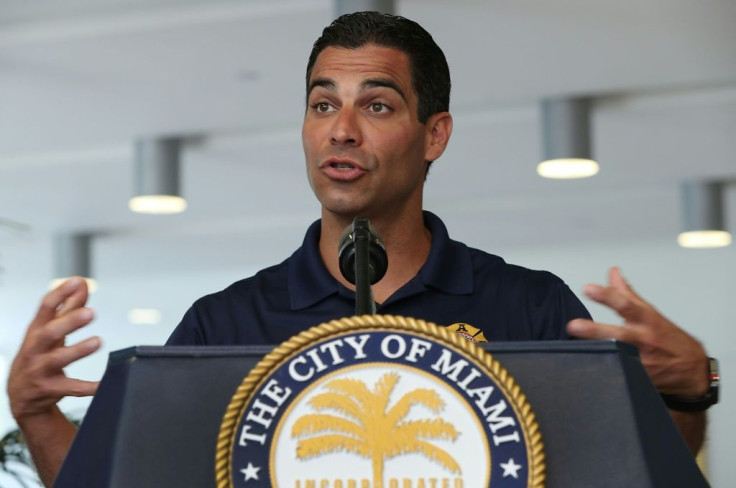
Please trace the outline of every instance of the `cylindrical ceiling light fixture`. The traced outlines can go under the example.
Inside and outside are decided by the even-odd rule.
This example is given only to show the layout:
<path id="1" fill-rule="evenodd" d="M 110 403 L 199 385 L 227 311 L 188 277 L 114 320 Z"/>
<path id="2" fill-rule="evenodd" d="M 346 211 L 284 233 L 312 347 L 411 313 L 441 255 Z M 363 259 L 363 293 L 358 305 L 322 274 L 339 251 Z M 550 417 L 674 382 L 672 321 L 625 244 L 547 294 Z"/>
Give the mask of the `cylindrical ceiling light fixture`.
<path id="1" fill-rule="evenodd" d="M 598 163 L 592 158 L 591 141 L 591 117 L 592 99 L 585 97 L 549 99 L 542 101 L 543 160 L 537 167 L 537 172 L 541 177 L 556 179 L 569 179 L 589 177 L 598 173 L 599 169 Z"/>
<path id="2" fill-rule="evenodd" d="M 362 11 L 375 11 L 387 14 L 395 14 L 395 0 L 335 0 L 335 12 L 337 17 L 346 14 Z"/>
<path id="3" fill-rule="evenodd" d="M 98 287 L 96 280 L 92 279 L 91 266 L 91 249 L 92 235 L 83 233 L 74 233 L 72 234 L 59 234 L 55 236 L 53 241 L 54 253 L 54 278 L 51 282 L 51 288 L 55 288 L 70 278 L 76 276 L 82 277 L 87 283 L 89 292 L 92 293 L 96 291 Z"/>
<path id="4" fill-rule="evenodd" d="M 159 139 L 146 139 L 137 141 L 135 154 L 135 196 L 129 200 L 129 207 L 133 212 L 156 214 L 167 214 L 183 212 L 188 205 L 179 193 L 181 144 L 181 139 L 175 138 L 161 138 Z"/>
<path id="5" fill-rule="evenodd" d="M 723 200 L 723 183 L 717 182 L 688 182 L 681 185 L 681 192 L 683 227 L 683 232 L 679 234 L 677 240 L 680 246 L 687 248 L 711 248 L 728 246 L 732 241 L 732 235 L 724 229 Z"/>

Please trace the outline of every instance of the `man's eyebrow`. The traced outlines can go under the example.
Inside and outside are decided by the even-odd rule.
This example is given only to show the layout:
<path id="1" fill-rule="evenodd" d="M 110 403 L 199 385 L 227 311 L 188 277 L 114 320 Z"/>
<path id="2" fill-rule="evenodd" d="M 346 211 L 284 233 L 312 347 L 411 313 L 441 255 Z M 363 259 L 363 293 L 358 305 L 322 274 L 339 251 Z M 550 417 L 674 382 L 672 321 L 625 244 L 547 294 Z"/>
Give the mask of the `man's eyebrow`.
<path id="1" fill-rule="evenodd" d="M 406 97 L 402 89 L 391 79 L 379 78 L 372 78 L 363 81 L 361 84 L 361 90 L 365 90 L 379 87 L 383 87 L 391 89 L 395 91 L 406 101 Z M 307 98 L 312 90 L 317 87 L 321 87 L 331 91 L 336 90 L 336 84 L 334 80 L 327 78 L 316 78 L 311 81 L 307 93 Z"/>
<path id="2" fill-rule="evenodd" d="M 391 79 L 378 78 L 376 79 L 367 79 L 361 83 L 361 90 L 379 87 L 384 87 L 395 90 L 406 102 L 407 101 L 406 96 L 400 87 Z"/>
<path id="3" fill-rule="evenodd" d="M 328 90 L 333 91 L 335 90 L 336 86 L 335 82 L 333 80 L 326 78 L 317 78 L 312 80 L 308 87 L 307 96 L 308 96 L 314 88 L 318 87 L 322 87 Z"/>

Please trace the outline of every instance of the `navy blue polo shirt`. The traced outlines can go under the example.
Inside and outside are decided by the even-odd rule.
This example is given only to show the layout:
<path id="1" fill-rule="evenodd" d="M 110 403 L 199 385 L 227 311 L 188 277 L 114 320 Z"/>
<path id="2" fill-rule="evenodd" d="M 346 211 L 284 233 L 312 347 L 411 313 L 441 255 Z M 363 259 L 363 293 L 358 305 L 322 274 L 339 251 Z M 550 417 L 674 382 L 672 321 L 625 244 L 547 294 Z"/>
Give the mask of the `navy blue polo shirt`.
<path id="1" fill-rule="evenodd" d="M 429 258 L 417 275 L 376 308 L 378 314 L 400 315 L 427 320 L 442 325 L 465 323 L 481 330 L 488 341 L 548 340 L 567 339 L 565 324 L 575 318 L 591 318 L 587 310 L 562 280 L 547 271 L 536 271 L 508 264 L 501 258 L 467 246 L 449 238 L 445 224 L 432 213 L 424 212 L 424 221 L 433 238 Z M 258 272 L 255 276 L 236 282 L 224 290 L 201 298 L 188 310 L 168 341 L 168 345 L 233 345 L 278 344 L 309 327 L 355 314 L 355 293 L 344 287 L 329 274 L 321 259 L 318 245 L 322 223 L 318 220 L 309 227 L 301 247 L 282 263 Z"/>

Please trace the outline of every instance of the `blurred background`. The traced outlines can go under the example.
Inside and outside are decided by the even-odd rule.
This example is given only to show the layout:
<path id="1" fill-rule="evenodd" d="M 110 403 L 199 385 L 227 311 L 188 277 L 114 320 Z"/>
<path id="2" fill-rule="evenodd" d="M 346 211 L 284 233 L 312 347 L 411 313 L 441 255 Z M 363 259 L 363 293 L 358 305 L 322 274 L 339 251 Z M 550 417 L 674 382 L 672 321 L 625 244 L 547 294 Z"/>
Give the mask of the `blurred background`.
<path id="1" fill-rule="evenodd" d="M 162 344 L 193 300 L 287 258 L 301 242 L 305 228 L 319 216 L 319 207 L 306 181 L 300 134 L 304 105 L 305 66 L 312 44 L 336 13 L 334 0 L 58 0 L 51 2 L 0 0 L 0 374 L 2 381 L 39 302 L 62 267 L 59 238 L 84 236 L 90 272 L 100 287 L 90 300 L 98 319 L 71 339 L 101 335 L 104 350 L 68 369 L 69 376 L 100 379 L 109 352 L 130 346 Z M 433 166 L 426 184 L 425 208 L 443 217 L 452 237 L 526 267 L 551 270 L 579 294 L 584 283 L 605 281 L 608 267 L 618 264 L 637 290 L 673 320 L 704 342 L 710 355 L 720 358 L 724 382 L 720 404 L 711 409 L 706 469 L 713 486 L 728 486 L 736 474 L 736 420 L 729 414 L 736 396 L 728 380 L 736 375 L 736 252 L 734 245 L 707 249 L 683 249 L 676 240 L 691 212 L 680 187 L 705 182 L 719 188 L 722 230 L 736 231 L 736 3 L 732 0 L 496 0 L 397 0 L 394 11 L 421 23 L 445 51 L 453 77 L 452 109 L 456 127 L 447 152 Z M 592 154 L 601 169 L 594 177 L 566 180 L 541 178 L 536 171 L 546 152 L 543 101 L 565 101 L 586 99 Z M 137 192 L 136 142 L 154 143 L 174 139 L 181 194 L 189 207 L 182 213 L 168 215 L 134 214 L 127 203 Z M 597 321 L 621 323 L 615 315 L 583 298 Z M 66 399 L 61 406 L 72 415 L 82 416 L 89 399 Z M 6 400 L 0 403 L 0 434 L 15 427 Z"/>

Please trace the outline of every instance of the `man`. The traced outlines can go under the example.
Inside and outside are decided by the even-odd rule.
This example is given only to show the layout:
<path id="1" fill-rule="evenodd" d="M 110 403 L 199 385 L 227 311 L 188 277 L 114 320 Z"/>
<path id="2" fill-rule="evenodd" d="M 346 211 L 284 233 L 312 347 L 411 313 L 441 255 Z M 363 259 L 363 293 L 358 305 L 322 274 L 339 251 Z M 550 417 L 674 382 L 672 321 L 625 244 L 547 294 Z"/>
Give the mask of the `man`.
<path id="1" fill-rule="evenodd" d="M 307 104 L 302 133 L 309 182 L 322 206 L 321 220 L 309 227 L 303 246 L 284 262 L 196 302 L 169 339 L 169 344 L 278 343 L 310 326 L 354 313 L 353 288 L 340 274 L 336 248 L 341 234 L 357 215 L 368 217 L 383 236 L 390 262 L 386 276 L 372 288 L 380 312 L 412 316 L 453 326 L 469 338 L 496 340 L 565 339 L 568 333 L 584 338 L 614 338 L 638 345 L 644 364 L 660 392 L 693 399 L 703 396 L 708 388 L 706 355 L 700 343 L 670 322 L 631 290 L 615 267 L 610 274 L 608 287 L 589 285 L 585 291 L 588 296 L 618 311 L 626 321 L 623 326 L 594 324 L 583 306 L 562 281 L 550 274 L 508 265 L 501 259 L 450 240 L 444 226 L 436 216 L 422 212 L 423 183 L 430 164 L 442 154 L 452 133 L 452 118 L 449 112 L 450 77 L 443 53 L 424 29 L 407 19 L 374 13 L 359 13 L 341 17 L 328 27 L 314 46 L 307 68 Z M 55 405 L 65 395 L 93 395 L 97 383 L 66 378 L 62 368 L 100 348 L 96 336 L 66 348 L 64 336 L 90 323 L 93 313 L 86 307 L 87 291 L 81 279 L 74 279 L 46 295 L 13 364 L 8 384 L 12 411 L 29 444 L 44 482 L 50 485 L 76 432 Z M 694 452 L 702 442 L 704 414 L 672 412 Z"/>

